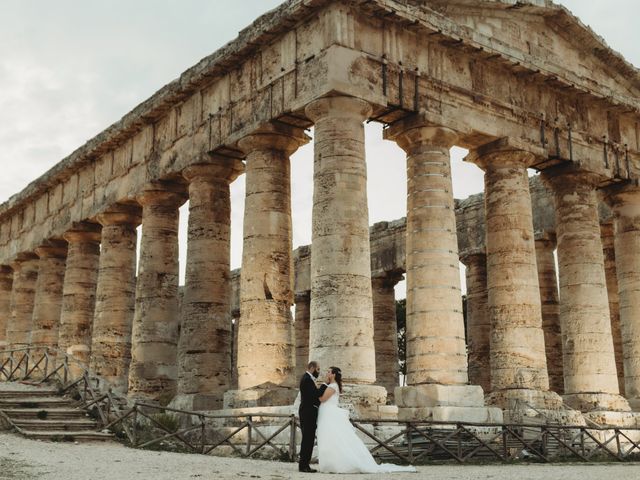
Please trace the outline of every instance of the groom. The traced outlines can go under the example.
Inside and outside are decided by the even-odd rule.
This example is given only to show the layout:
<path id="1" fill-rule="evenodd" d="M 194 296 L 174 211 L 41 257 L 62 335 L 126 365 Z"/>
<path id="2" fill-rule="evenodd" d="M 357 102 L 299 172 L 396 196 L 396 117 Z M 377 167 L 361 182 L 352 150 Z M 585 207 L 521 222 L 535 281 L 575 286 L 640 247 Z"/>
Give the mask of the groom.
<path id="1" fill-rule="evenodd" d="M 316 472 L 316 470 L 310 468 L 309 464 L 311 459 L 316 432 L 318 412 L 321 397 L 326 387 L 324 384 L 319 390 L 316 386 L 316 380 L 320 373 L 320 367 L 318 361 L 311 361 L 308 365 L 307 370 L 302 377 L 300 383 L 300 387 L 301 401 L 299 409 L 299 416 L 302 432 L 302 439 L 299 458 L 299 471 L 310 473 Z"/>

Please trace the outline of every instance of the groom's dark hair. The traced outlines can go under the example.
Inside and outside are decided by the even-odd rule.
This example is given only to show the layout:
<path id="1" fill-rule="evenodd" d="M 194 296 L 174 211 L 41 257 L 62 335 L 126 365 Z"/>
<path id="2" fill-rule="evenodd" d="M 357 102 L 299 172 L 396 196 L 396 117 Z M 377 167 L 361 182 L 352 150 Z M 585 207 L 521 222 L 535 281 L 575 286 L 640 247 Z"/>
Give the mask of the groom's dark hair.
<path id="1" fill-rule="evenodd" d="M 308 363 L 307 370 L 311 370 L 313 368 L 317 368 L 318 366 L 318 362 L 316 361 L 311 361 Z"/>

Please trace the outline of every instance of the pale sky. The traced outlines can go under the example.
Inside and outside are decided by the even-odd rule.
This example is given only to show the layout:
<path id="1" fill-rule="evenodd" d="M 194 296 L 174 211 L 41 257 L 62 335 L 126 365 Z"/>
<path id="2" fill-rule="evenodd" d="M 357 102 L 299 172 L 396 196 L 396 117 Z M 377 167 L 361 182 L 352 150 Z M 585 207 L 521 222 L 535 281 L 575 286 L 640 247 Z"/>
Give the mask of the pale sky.
<path id="1" fill-rule="evenodd" d="M 0 186 L 0 203 L 19 191 L 63 158 L 197 62 L 231 40 L 258 16 L 282 2 L 278 0 L 55 0 L 0 0 Z M 404 154 L 397 146 L 381 139 L 381 127 L 373 124 L 366 127 L 370 223 L 404 217 L 406 209 L 406 186 Z M 632 63 L 640 66 L 640 3 L 636 0 L 561 0 L 564 4 Z M 311 242 L 312 144 L 297 151 L 292 160 L 292 197 L 294 248 Z M 462 162 L 463 150 L 453 149 L 454 194 L 458 199 L 483 190 L 482 172 L 476 167 Z M 244 181 L 242 177 L 232 185 L 232 268 L 239 268 L 241 258 Z M 182 208 L 181 265 L 184 270 L 186 210 Z"/>

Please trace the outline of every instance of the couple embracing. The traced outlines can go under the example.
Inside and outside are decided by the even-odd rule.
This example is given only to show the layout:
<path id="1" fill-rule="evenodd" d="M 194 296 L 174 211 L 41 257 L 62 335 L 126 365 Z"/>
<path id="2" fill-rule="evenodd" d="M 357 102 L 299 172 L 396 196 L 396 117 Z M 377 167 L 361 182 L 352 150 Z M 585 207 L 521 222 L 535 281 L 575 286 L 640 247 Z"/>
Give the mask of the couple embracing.
<path id="1" fill-rule="evenodd" d="M 301 403 L 299 409 L 299 415 L 302 431 L 302 441 L 299 459 L 299 471 L 304 472 L 316 472 L 310 466 L 315 437 L 317 432 L 319 471 L 329 473 L 369 473 L 416 472 L 415 468 L 386 464 L 378 465 L 363 442 L 357 435 L 349 420 L 349 412 L 338 406 L 340 394 L 342 393 L 342 373 L 339 367 L 330 367 L 326 375 L 326 382 L 319 389 L 315 383 L 320 374 L 319 362 L 311 361 L 300 382 Z"/>

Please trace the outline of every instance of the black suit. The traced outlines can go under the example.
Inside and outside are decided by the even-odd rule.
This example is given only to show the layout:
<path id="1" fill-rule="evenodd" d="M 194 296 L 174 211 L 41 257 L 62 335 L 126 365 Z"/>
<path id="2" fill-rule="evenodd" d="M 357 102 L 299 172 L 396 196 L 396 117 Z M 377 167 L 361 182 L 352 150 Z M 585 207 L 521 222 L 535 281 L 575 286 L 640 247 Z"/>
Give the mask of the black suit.
<path id="1" fill-rule="evenodd" d="M 306 371 L 300 382 L 301 403 L 299 409 L 299 416 L 302 432 L 302 439 L 299 458 L 299 469 L 308 467 L 311 459 L 315 437 L 317 424 L 318 410 L 320 403 L 320 398 L 326 388 L 324 384 L 322 388 L 318 389 L 312 378 Z"/>

